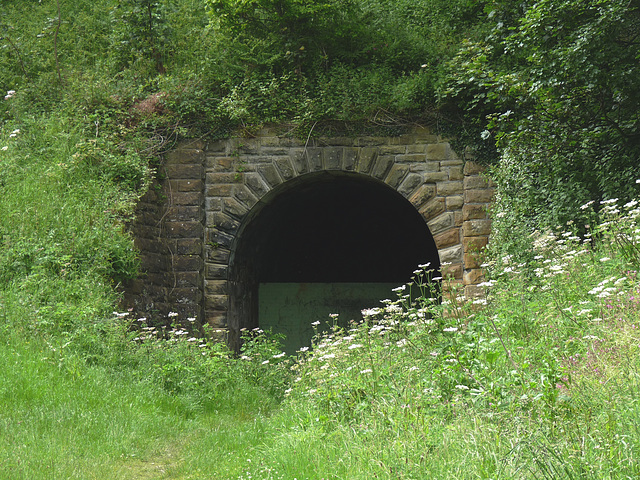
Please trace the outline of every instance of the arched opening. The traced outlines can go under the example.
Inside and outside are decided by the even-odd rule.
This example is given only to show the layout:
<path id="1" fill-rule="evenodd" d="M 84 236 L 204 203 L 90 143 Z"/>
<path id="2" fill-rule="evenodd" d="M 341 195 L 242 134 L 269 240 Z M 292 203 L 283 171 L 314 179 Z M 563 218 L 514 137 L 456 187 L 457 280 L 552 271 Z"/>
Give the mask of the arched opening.
<path id="1" fill-rule="evenodd" d="M 391 289 L 408 281 L 419 264 L 430 263 L 436 271 L 440 266 L 437 248 L 424 219 L 404 197 L 382 182 L 361 174 L 333 171 L 325 171 L 297 177 L 270 191 L 248 214 L 237 234 L 230 261 L 229 281 L 230 289 L 229 328 L 236 333 L 242 328 L 271 327 L 287 336 L 286 347 L 289 352 L 309 343 L 313 331 L 310 323 L 316 320 L 326 320 L 329 313 L 338 313 L 343 321 L 360 320 L 360 309 L 379 305 L 381 299 L 392 297 Z"/>

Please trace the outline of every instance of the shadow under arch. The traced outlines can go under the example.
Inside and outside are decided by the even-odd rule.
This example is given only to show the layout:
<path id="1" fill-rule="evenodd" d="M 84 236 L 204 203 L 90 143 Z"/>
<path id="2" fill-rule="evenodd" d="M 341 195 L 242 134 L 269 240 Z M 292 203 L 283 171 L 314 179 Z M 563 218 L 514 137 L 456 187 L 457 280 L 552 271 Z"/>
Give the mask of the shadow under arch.
<path id="1" fill-rule="evenodd" d="M 440 268 L 438 250 L 425 220 L 410 202 L 395 190 L 379 180 L 359 173 L 338 171 L 322 171 L 299 176 L 284 183 L 265 194 L 245 217 L 232 244 L 229 265 L 229 303 L 228 322 L 231 346 L 239 348 L 239 330 L 262 327 L 260 292 L 271 297 L 279 294 L 277 289 L 292 285 L 306 291 L 310 286 L 329 285 L 352 289 L 347 295 L 352 310 L 379 305 L 379 300 L 391 297 L 390 288 L 408 282 L 419 264 L 428 264 L 437 272 Z M 322 287 L 329 299 L 340 296 L 328 287 Z M 318 314 L 318 305 L 310 302 L 308 313 Z M 309 317 L 296 320 L 309 324 L 308 333 L 311 329 Z M 308 302 L 297 298 L 293 302 Z"/>

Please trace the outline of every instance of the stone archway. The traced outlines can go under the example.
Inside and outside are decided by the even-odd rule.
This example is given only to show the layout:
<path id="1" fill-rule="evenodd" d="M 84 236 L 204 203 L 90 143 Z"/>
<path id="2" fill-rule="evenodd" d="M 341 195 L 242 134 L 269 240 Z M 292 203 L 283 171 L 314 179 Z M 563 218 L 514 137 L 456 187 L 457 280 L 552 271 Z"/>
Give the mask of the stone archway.
<path id="1" fill-rule="evenodd" d="M 351 319 L 360 319 L 361 308 L 378 306 L 381 299 L 392 297 L 391 289 L 407 282 L 419 264 L 430 264 L 435 271 L 439 271 L 440 265 L 438 250 L 424 219 L 404 197 L 380 180 L 359 173 L 331 170 L 305 174 L 283 183 L 266 194 L 247 214 L 235 237 L 230 256 L 228 282 L 230 290 L 227 324 L 234 333 L 242 328 L 269 327 L 288 336 L 285 344 L 291 350 L 305 345 L 312 336 L 311 322 L 327 320 L 329 313 L 340 313 L 343 323 Z"/>
<path id="2" fill-rule="evenodd" d="M 396 211 L 410 212 L 428 232 L 425 249 L 434 253 L 433 245 L 444 271 L 471 296 L 481 294 L 482 271 L 474 254 L 487 244 L 491 226 L 486 211 L 494 193 L 491 183 L 481 176 L 481 168 L 472 162 L 465 162 L 452 151 L 450 145 L 425 129 L 397 137 L 344 137 L 300 140 L 279 136 L 268 130 L 253 138 L 234 138 L 213 142 L 185 142 L 166 155 L 162 180 L 140 203 L 134 231 L 146 275 L 128 287 L 127 303 L 143 314 L 164 316 L 170 310 L 197 320 L 233 337 L 239 328 L 256 326 L 255 301 L 250 299 L 269 270 L 274 279 L 286 279 L 286 267 L 262 264 L 255 275 L 241 258 L 259 258 L 248 246 L 260 243 L 256 232 L 267 231 L 264 218 L 280 223 L 277 230 L 287 230 L 283 219 L 297 214 L 307 224 L 305 230 L 322 215 L 322 190 L 340 197 L 332 207 L 335 211 L 342 204 L 346 212 L 360 198 L 364 199 L 360 210 L 372 203 L 374 210 L 396 204 Z M 272 244 L 257 247 L 275 257 L 294 248 L 279 237 L 270 237 Z M 385 279 L 398 284 L 405 281 L 398 272 L 388 270 Z M 387 220 L 390 227 L 379 234 L 392 244 L 393 221 Z M 324 241 L 341 243 L 343 252 L 349 250 L 348 238 L 334 239 L 327 237 Z M 314 197 L 315 213 L 306 211 L 296 204 L 307 202 Z M 345 224 L 357 223 L 357 213 L 347 213 Z M 345 184 L 356 193 L 348 194 L 337 187 Z M 334 265 L 325 271 L 339 272 L 343 265 Z M 418 257 L 397 262 L 406 266 Z M 336 255 L 338 247 L 326 250 Z M 359 271 L 363 277 L 371 274 L 365 270 Z M 322 258 L 317 245 L 313 251 Z M 394 256 L 387 251 L 383 258 Z M 406 220 L 403 229 L 412 223 Z"/>

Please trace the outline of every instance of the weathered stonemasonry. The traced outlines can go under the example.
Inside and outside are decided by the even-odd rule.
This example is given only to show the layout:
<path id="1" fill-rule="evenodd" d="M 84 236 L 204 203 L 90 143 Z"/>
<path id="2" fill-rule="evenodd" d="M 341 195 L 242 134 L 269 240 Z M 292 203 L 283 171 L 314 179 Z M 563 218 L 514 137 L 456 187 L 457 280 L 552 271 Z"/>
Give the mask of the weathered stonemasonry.
<path id="1" fill-rule="evenodd" d="M 136 214 L 136 221 L 132 227 L 136 245 L 141 254 L 142 275 L 125 287 L 125 306 L 135 309 L 137 314 L 149 316 L 149 321 L 164 322 L 170 312 L 178 313 L 180 318 L 203 318 L 203 283 L 204 189 L 204 162 L 198 149 L 185 148 L 174 151 L 166 155 L 162 166 L 152 186 L 138 204 Z"/>
<path id="2" fill-rule="evenodd" d="M 482 293 L 476 285 L 483 280 L 476 253 L 487 245 L 490 229 L 487 208 L 492 200 L 494 186 L 481 175 L 481 168 L 472 162 L 464 162 L 445 141 L 425 130 L 418 131 L 396 137 L 350 137 L 307 139 L 294 139 L 265 132 L 253 138 L 236 138 L 208 143 L 201 141 L 183 143 L 166 156 L 164 178 L 141 202 L 135 231 L 146 274 L 129 288 L 128 303 L 136 303 L 135 308 L 162 316 L 171 311 L 187 316 L 193 316 L 217 329 L 234 331 L 252 325 L 242 322 L 243 315 L 255 315 L 255 300 L 249 299 L 253 294 L 236 285 L 244 278 L 242 272 L 232 272 L 238 239 L 246 225 L 272 194 L 318 173 L 343 174 L 394 190 L 413 206 L 427 225 L 436 247 L 443 274 L 452 275 L 468 297 Z"/>

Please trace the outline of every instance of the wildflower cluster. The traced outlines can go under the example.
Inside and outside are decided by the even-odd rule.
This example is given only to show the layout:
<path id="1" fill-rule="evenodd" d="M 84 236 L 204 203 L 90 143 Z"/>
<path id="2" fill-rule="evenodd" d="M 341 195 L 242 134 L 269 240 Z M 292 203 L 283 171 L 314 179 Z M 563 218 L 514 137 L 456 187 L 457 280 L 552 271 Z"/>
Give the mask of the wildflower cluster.
<path id="1" fill-rule="evenodd" d="M 215 332 L 210 329 L 199 327 L 195 317 L 189 317 L 184 320 L 175 312 L 169 312 L 165 325 L 153 325 L 145 317 L 130 319 L 131 312 L 113 312 L 113 325 L 120 329 L 130 357 L 147 365 L 147 370 L 141 369 L 147 377 L 160 384 L 168 393 L 189 396 L 194 403 L 210 404 L 222 395 L 231 394 L 226 391 L 244 385 L 248 388 L 259 388 L 267 398 L 274 398 L 282 395 L 289 377 L 289 360 L 280 349 L 280 338 L 258 329 L 243 332 L 243 345 L 239 356 L 228 348 L 226 344 L 215 338 Z"/>
<path id="2" fill-rule="evenodd" d="M 460 372 L 455 352 L 458 339 L 454 337 L 465 328 L 456 317 L 448 317 L 447 313 L 459 307 L 455 301 L 444 304 L 438 301 L 440 288 L 439 279 L 423 264 L 414 274 L 413 281 L 394 290 L 397 296 L 396 300 L 384 299 L 381 306 L 362 310 L 363 321 L 350 323 L 346 329 L 336 326 L 329 332 L 315 337 L 313 349 L 300 351 L 298 363 L 292 365 L 296 376 L 292 387 L 287 392 L 291 401 L 304 398 L 316 404 L 326 415 L 326 419 L 356 419 L 386 405 L 394 405 L 416 411 L 425 406 L 440 402 L 445 397 L 451 398 L 469 389 L 470 380 L 464 371 Z M 434 372 L 441 367 L 449 372 L 444 376 L 455 377 L 455 381 L 443 383 Z"/>
<path id="3" fill-rule="evenodd" d="M 14 129 L 9 135 L 9 137 L 10 139 L 15 138 L 21 133 L 20 130 L 21 129 Z M 0 151 L 7 151 L 9 147 L 8 145 L 4 145 L 4 146 L 0 148 Z"/>
<path id="4" fill-rule="evenodd" d="M 539 339 L 545 341 L 544 369 L 540 365 L 547 400 L 555 401 L 563 395 L 568 395 L 574 385 L 591 375 L 605 381 L 603 366 L 619 349 L 613 339 L 621 330 L 631 338 L 636 338 L 638 286 L 637 272 L 640 265 L 640 211 L 636 199 L 621 206 L 616 198 L 598 203 L 589 202 L 581 206 L 581 210 L 589 212 L 593 221 L 580 236 L 570 229 L 575 226 L 570 221 L 567 230 L 560 229 L 556 232 L 536 233 L 532 241 L 533 249 L 531 260 L 517 263 L 513 256 L 503 256 L 490 265 L 492 280 L 484 284 L 488 289 L 488 300 L 498 313 L 494 320 L 509 334 L 511 345 L 529 345 L 532 335 L 539 335 Z M 529 303 L 537 306 L 537 317 L 530 317 L 516 313 L 524 310 Z M 522 360 L 531 366 L 531 358 Z"/>
<path id="5" fill-rule="evenodd" d="M 380 306 L 362 310 L 364 321 L 343 328 L 337 327 L 315 339 L 313 349 L 299 352 L 299 362 L 293 365 L 295 380 L 287 392 L 290 402 L 306 401 L 315 404 L 326 421 L 355 421 L 395 405 L 407 412 L 427 409 L 484 407 L 490 411 L 520 408 L 551 412 L 564 407 L 578 385 L 592 375 L 600 381 L 607 381 L 601 358 L 620 356 L 620 347 L 613 344 L 612 335 L 623 330 L 631 338 L 636 338 L 639 325 L 627 315 L 637 311 L 640 297 L 637 271 L 630 256 L 621 255 L 620 237 L 627 242 L 638 242 L 637 204 L 633 202 L 616 207 L 613 202 L 604 202 L 600 222 L 593 223 L 586 233 L 578 235 L 571 230 L 537 234 L 533 240 L 533 251 L 529 261 L 505 255 L 486 265 L 492 276 L 483 284 L 487 294 L 484 298 L 467 299 L 446 282 L 440 287 L 433 273 L 423 268 L 417 270 L 411 283 L 394 289 L 397 300 L 384 300 Z"/>

